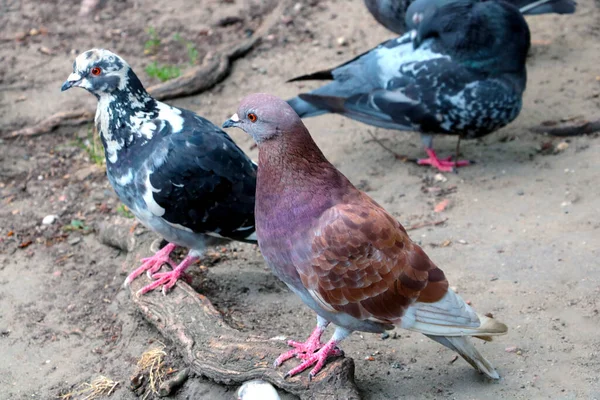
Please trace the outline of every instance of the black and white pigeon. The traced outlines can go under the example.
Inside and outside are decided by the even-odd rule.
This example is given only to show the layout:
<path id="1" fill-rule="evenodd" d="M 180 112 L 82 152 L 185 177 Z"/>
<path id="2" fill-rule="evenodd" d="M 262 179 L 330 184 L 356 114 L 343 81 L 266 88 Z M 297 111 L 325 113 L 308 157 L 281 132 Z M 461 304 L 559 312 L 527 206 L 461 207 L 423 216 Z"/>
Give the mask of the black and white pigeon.
<path id="1" fill-rule="evenodd" d="M 440 0 L 438 6 L 420 14 L 416 29 L 398 38 L 387 41 L 375 48 L 335 68 L 295 78 L 290 81 L 313 80 L 329 80 L 332 82 L 287 101 L 301 117 L 311 117 L 326 113 L 337 113 L 370 125 L 391 129 L 420 132 L 429 158 L 417 161 L 422 165 L 430 165 L 441 171 L 449 171 L 470 162 L 438 158 L 432 147 L 433 134 L 457 135 L 461 138 L 470 139 L 486 135 L 508 124 L 518 116 L 522 105 L 522 97 L 526 84 L 526 56 L 530 46 L 530 31 L 520 12 L 509 4 L 497 1 L 457 0 Z"/>
<path id="2" fill-rule="evenodd" d="M 391 31 L 401 35 L 414 28 L 415 26 L 413 19 L 414 13 L 408 11 L 409 8 L 416 0 L 363 0 L 369 11 L 379 23 Z M 503 0 L 514 6 L 520 10 L 523 15 L 534 15 L 554 13 L 559 14 L 571 14 L 575 12 L 576 8 L 576 2 L 572 0 Z M 435 4 L 438 0 L 429 0 L 425 2 L 421 2 L 421 6 L 425 7 Z"/>
<path id="3" fill-rule="evenodd" d="M 125 60 L 108 50 L 92 49 L 79 55 L 73 65 L 73 71 L 62 86 L 62 92 L 74 86 L 83 88 L 96 96 L 98 100 L 95 123 L 105 149 L 108 179 L 121 200 L 145 226 L 170 242 L 153 256 L 142 260 L 143 264 L 126 278 L 126 285 L 146 270 L 154 281 L 140 290 L 139 295 L 163 285 L 164 294 L 174 285 L 188 267 L 201 257 L 207 245 L 225 239 L 255 243 L 254 206 L 257 167 L 226 133 L 209 121 L 190 111 L 170 106 L 153 99 Z M 178 265 L 169 257 L 177 245 L 191 249 L 185 259 Z M 159 273 L 160 267 L 165 263 L 173 267 L 172 271 Z"/>

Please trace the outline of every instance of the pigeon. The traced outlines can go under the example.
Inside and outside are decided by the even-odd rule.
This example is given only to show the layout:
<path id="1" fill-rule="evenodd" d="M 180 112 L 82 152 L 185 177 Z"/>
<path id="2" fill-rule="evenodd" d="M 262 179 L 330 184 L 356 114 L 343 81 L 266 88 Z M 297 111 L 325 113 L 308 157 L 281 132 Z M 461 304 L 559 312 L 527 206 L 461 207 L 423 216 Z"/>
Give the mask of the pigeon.
<path id="1" fill-rule="evenodd" d="M 408 0 L 364 0 L 366 7 L 376 20 L 382 25 L 394 33 L 401 35 L 414 28 L 417 21 L 413 21 L 415 9 L 409 12 L 409 7 L 416 2 L 421 3 L 419 8 L 423 9 L 428 6 L 441 2 L 438 0 L 426 0 L 422 1 Z M 534 15 L 554 13 L 559 14 L 571 14 L 575 12 L 576 8 L 576 2 L 572 0 L 505 0 L 505 2 L 514 6 L 524 15 Z"/>
<path id="2" fill-rule="evenodd" d="M 243 99 L 236 113 L 222 127 L 239 127 L 254 138 L 259 150 L 255 214 L 258 243 L 267 264 L 275 274 L 317 314 L 317 326 L 306 342 L 288 342 L 294 348 L 277 358 L 275 366 L 295 356 L 304 361 L 286 374 L 292 376 L 314 365 L 308 377 L 313 378 L 325 364 L 328 357 L 341 355 L 340 342 L 354 331 L 381 333 L 396 326 L 424 334 L 435 341 L 457 352 L 476 369 L 491 379 L 500 379 L 492 364 L 481 355 L 467 337 L 472 336 L 488 341 L 507 332 L 505 325 L 491 317 L 479 315 L 451 289 L 443 272 L 409 236 L 400 223 L 365 193 L 359 190 L 325 158 L 300 118 L 285 101 L 267 94 L 253 94 Z M 320 339 L 325 329 L 331 322 L 336 326 L 332 339 L 323 344 Z"/>
<path id="3" fill-rule="evenodd" d="M 200 258 L 208 245 L 225 240 L 234 240 L 256 244 L 254 220 L 254 204 L 257 167 L 226 133 L 209 121 L 190 111 L 170 106 L 156 100 L 149 95 L 136 75 L 124 59 L 106 49 L 92 49 L 79 55 L 73 65 L 73 71 L 62 86 L 62 92 L 74 86 L 84 88 L 98 98 L 95 124 L 105 150 L 108 179 L 120 199 L 146 227 L 163 237 L 168 243 L 153 256 L 142 260 L 142 265 L 126 278 L 126 285 L 145 271 L 154 281 L 140 290 L 137 294 L 143 294 L 162 285 L 164 294 L 171 289 L 187 268 Z M 178 266 L 169 255 L 178 245 L 190 249 L 184 260 Z M 165 263 L 173 269 L 168 272 L 158 272 Z"/>
<path id="4" fill-rule="evenodd" d="M 429 158 L 417 161 L 422 165 L 430 165 L 441 171 L 451 171 L 455 167 L 469 165 L 469 161 L 452 161 L 438 158 L 432 147 L 434 134 L 458 135 L 462 139 L 476 138 L 489 134 L 513 121 L 521 110 L 523 93 L 526 85 L 526 58 L 530 45 L 530 32 L 524 17 L 513 7 L 503 2 L 468 0 L 443 0 L 445 4 L 423 13 L 416 29 L 400 37 L 385 42 L 373 49 L 335 68 L 295 78 L 290 81 L 317 80 L 331 80 L 328 84 L 289 100 L 289 104 L 303 118 L 329 113 L 337 113 L 373 126 L 399 130 L 420 132 Z"/>

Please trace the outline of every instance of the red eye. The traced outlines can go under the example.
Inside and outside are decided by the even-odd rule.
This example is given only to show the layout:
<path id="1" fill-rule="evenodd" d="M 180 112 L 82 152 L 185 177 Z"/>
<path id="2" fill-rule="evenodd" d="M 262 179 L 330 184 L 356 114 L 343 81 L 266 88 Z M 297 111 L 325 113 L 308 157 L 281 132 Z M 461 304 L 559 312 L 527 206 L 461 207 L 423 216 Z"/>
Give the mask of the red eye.
<path id="1" fill-rule="evenodd" d="M 255 122 L 257 121 L 257 117 L 256 114 L 252 113 L 249 113 L 247 116 L 250 121 L 254 123 Z"/>
<path id="2" fill-rule="evenodd" d="M 101 68 L 97 67 L 95 67 L 91 69 L 91 74 L 95 76 L 96 76 L 100 75 L 102 71 Z"/>

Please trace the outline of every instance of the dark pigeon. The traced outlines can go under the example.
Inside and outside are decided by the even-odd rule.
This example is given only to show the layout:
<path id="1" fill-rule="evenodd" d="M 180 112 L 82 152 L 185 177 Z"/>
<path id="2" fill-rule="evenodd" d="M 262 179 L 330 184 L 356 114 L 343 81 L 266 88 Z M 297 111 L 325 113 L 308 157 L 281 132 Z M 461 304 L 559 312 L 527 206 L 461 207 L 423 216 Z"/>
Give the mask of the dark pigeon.
<path id="1" fill-rule="evenodd" d="M 146 270 L 155 281 L 141 290 L 142 294 L 162 285 L 164 293 L 174 285 L 188 267 L 201 257 L 207 244 L 225 239 L 255 243 L 254 208 L 256 166 L 233 141 L 228 135 L 209 121 L 190 111 L 173 107 L 155 100 L 148 94 L 131 68 L 121 57 L 107 50 L 93 49 L 78 55 L 73 65 L 73 72 L 62 86 L 63 91 L 73 87 L 84 88 L 97 97 L 98 101 L 95 123 L 105 149 L 108 179 L 121 200 L 143 224 L 167 240 L 169 244 L 149 258 L 142 260 L 144 264 L 127 277 L 126 285 Z M 178 266 L 171 260 L 170 254 L 177 245 L 191 249 L 186 257 Z M 164 263 L 172 265 L 173 271 L 157 273 Z"/>
<path id="2" fill-rule="evenodd" d="M 416 12 L 423 13 L 427 7 L 434 6 L 448 0 L 364 0 L 366 6 L 375 19 L 382 25 L 393 32 L 401 35 L 416 27 L 413 18 Z M 571 14 L 575 12 L 576 8 L 576 2 L 572 0 L 505 0 L 505 2 L 512 5 L 520 10 L 523 15 L 534 15 L 554 13 L 559 14 Z M 417 7 L 409 8 L 413 3 L 420 3 Z"/>
<path id="3" fill-rule="evenodd" d="M 281 355 L 275 362 L 276 366 L 293 357 L 301 358 L 303 363 L 286 374 L 292 376 L 314 365 L 309 377 L 313 377 L 323 367 L 328 357 L 342 355 L 338 344 L 353 331 L 381 333 L 396 326 L 421 333 L 458 353 L 475 368 L 491 379 L 499 379 L 499 375 L 489 361 L 481 355 L 467 337 L 471 336 L 490 341 L 492 336 L 506 334 L 507 327 L 493 318 L 479 315 L 451 289 L 443 272 L 408 235 L 400 223 L 367 195 L 357 189 L 323 155 L 299 117 L 285 101 L 266 94 L 254 94 L 242 100 L 237 112 L 223 127 L 239 127 L 251 135 L 258 144 L 259 156 L 256 201 L 256 231 L 261 252 L 272 271 L 317 314 L 317 327 L 305 343 L 289 341 L 293 349 Z M 325 329 L 331 322 L 336 326 L 333 338 L 322 344 L 320 339 Z"/>
<path id="4" fill-rule="evenodd" d="M 328 113 L 338 113 L 367 124 L 384 128 L 420 132 L 429 158 L 418 163 L 431 165 L 442 171 L 452 170 L 454 166 L 467 165 L 468 161 L 439 160 L 432 148 L 432 134 L 456 135 L 466 139 L 482 137 L 508 124 L 518 116 L 522 105 L 522 97 L 526 84 L 526 58 L 530 43 L 530 31 L 522 15 L 512 6 L 497 1 L 447 0 L 445 4 L 422 14 L 416 29 L 396 39 L 392 39 L 336 68 L 292 79 L 296 81 L 316 79 L 333 81 L 315 90 L 289 100 L 289 103 L 302 118 Z"/>

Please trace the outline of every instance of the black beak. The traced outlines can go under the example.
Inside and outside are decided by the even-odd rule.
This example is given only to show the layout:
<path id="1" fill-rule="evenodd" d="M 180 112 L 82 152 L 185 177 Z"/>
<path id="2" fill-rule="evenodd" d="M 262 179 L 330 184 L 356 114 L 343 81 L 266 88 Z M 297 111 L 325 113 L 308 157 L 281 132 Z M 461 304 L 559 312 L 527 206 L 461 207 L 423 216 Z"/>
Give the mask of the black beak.
<path id="1" fill-rule="evenodd" d="M 69 89 L 74 86 L 78 85 L 82 80 L 82 78 L 79 74 L 75 73 L 71 73 L 61 87 L 61 91 L 65 91 Z"/>
<path id="2" fill-rule="evenodd" d="M 413 45 L 413 49 L 417 49 L 421 44 L 422 42 L 422 38 L 420 34 L 419 34 L 417 30 L 416 30 L 412 32 L 413 39 L 412 41 Z"/>
<path id="3" fill-rule="evenodd" d="M 65 91 L 71 88 L 76 81 L 72 81 L 66 80 L 61 87 L 61 91 Z"/>
<path id="4" fill-rule="evenodd" d="M 228 128 L 235 127 L 237 123 L 230 119 L 228 119 L 222 124 L 222 128 Z"/>
<path id="5" fill-rule="evenodd" d="M 239 122 L 240 122 L 240 119 L 237 113 L 236 113 L 232 115 L 231 118 L 227 120 L 223 123 L 222 128 L 224 128 L 237 127 Z"/>

